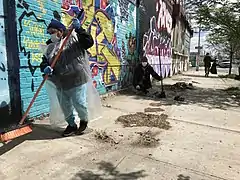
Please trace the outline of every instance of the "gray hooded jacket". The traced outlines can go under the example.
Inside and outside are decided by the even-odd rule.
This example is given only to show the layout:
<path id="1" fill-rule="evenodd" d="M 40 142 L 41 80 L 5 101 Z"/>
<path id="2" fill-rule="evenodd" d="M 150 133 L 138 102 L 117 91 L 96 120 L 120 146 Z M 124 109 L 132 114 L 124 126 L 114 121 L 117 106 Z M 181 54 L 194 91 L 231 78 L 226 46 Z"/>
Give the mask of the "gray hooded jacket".
<path id="1" fill-rule="evenodd" d="M 87 49 L 93 46 L 94 42 L 92 36 L 88 33 L 82 28 L 74 31 L 73 32 L 70 37 L 62 52 L 60 57 L 53 69 L 54 70 L 52 75 L 49 79 L 55 84 L 57 88 L 60 88 L 66 90 L 79 86 L 86 83 L 89 79 L 87 72 L 84 69 L 84 67 L 89 66 L 89 59 L 87 53 Z M 42 73 L 45 67 L 49 66 L 57 53 L 61 45 L 60 42 L 54 43 L 50 42 L 48 46 L 46 54 L 43 56 L 43 60 L 40 66 Z"/>

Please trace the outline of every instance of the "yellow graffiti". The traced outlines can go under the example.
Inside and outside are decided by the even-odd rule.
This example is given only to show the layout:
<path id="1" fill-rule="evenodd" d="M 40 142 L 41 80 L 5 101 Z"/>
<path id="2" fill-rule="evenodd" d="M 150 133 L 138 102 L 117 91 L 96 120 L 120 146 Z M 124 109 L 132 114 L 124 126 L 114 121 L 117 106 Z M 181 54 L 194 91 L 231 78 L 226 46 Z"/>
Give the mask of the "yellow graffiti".
<path id="1" fill-rule="evenodd" d="M 94 3 L 95 5 L 95 0 L 87 0 L 87 2 L 86 0 L 84 4 L 83 2 L 83 7 L 85 10 L 85 15 L 83 23 L 83 28 L 88 29 L 91 24 L 92 21 L 94 17 L 95 11 Z"/>
<path id="2" fill-rule="evenodd" d="M 41 53 L 31 53 L 31 57 L 32 61 L 41 62 L 42 60 L 42 58 L 43 54 Z"/>
<path id="3" fill-rule="evenodd" d="M 108 84 L 111 82 L 110 76 L 110 72 L 112 71 L 116 77 L 117 80 L 120 74 L 120 63 L 115 53 L 107 47 L 105 45 L 101 51 L 102 54 L 108 62 L 107 73 L 104 74 L 105 83 Z"/>
<path id="4" fill-rule="evenodd" d="M 28 28 L 30 30 L 25 32 L 28 34 L 29 32 L 32 36 L 33 35 L 43 36 L 44 38 L 45 34 L 45 28 L 43 24 L 39 24 L 30 20 L 23 20 L 23 24 L 24 28 Z"/>
<path id="5" fill-rule="evenodd" d="M 41 12 L 39 16 L 38 15 L 39 18 L 43 17 L 46 13 L 47 11 L 44 4 L 44 1 L 40 0 L 37 0 L 37 2 L 39 5 L 39 7 Z"/>
<path id="6" fill-rule="evenodd" d="M 46 41 L 46 39 L 40 39 L 42 40 L 36 39 L 37 38 L 32 39 L 28 37 L 24 36 L 22 42 L 25 48 L 29 49 L 30 50 L 39 50 L 39 44 L 44 44 Z"/>
<path id="7" fill-rule="evenodd" d="M 108 65 L 106 71 L 104 75 L 104 80 L 107 85 L 111 82 L 110 73 L 113 72 L 117 80 L 120 74 L 120 62 L 115 52 L 111 49 L 103 42 L 105 39 L 110 43 L 111 43 L 114 37 L 114 26 L 111 19 L 106 15 L 103 11 L 99 10 L 95 12 L 95 6 L 94 8 L 95 0 L 86 0 L 83 4 L 84 12 L 84 16 L 83 23 L 82 27 L 85 29 L 89 29 L 91 30 L 91 34 L 95 40 L 94 45 L 93 47 L 92 47 L 88 50 L 91 54 L 91 56 L 97 56 L 97 61 L 100 62 L 107 62 Z M 61 13 L 63 24 L 67 26 L 71 23 L 72 18 L 67 12 L 66 14 L 66 10 L 62 9 L 62 13 Z M 100 32 L 101 33 L 97 34 L 97 29 L 100 28 Z M 93 22 L 94 18 L 97 22 Z"/>
<path id="8" fill-rule="evenodd" d="M 104 75 L 104 79 L 106 84 L 109 84 L 111 81 L 110 77 L 110 73 L 112 70 L 117 80 L 120 74 L 120 63 L 118 59 L 116 54 L 104 44 L 102 42 L 105 38 L 109 41 L 107 42 L 111 42 L 114 37 L 114 29 L 113 25 L 111 21 L 103 12 L 99 11 L 98 11 L 95 16 L 96 19 L 98 19 L 98 23 L 102 31 L 101 32 L 97 37 L 98 47 L 99 51 L 100 50 L 99 54 L 101 54 L 108 63 L 108 66 L 106 71 Z"/>
<path id="9" fill-rule="evenodd" d="M 27 19 L 23 20 L 23 25 L 25 29 L 24 33 L 22 37 L 22 43 L 23 45 L 26 49 L 28 51 L 33 51 L 33 52 L 31 52 L 31 59 L 32 61 L 41 62 L 42 53 L 32 53 L 35 51 L 38 51 L 39 49 L 39 44 L 45 44 L 45 43 L 47 40 L 48 39 L 45 33 L 45 27 L 43 24 L 35 22 L 31 20 L 25 20 Z M 33 37 L 35 38 L 32 38 Z"/>
<path id="10" fill-rule="evenodd" d="M 68 13 L 64 12 L 64 9 L 61 13 L 62 22 L 66 27 L 70 26 L 72 19 L 72 18 Z"/>
<path id="11" fill-rule="evenodd" d="M 101 34 L 103 33 L 108 41 L 109 42 L 111 42 L 114 36 L 114 27 L 112 23 L 111 19 L 108 18 L 102 11 L 98 11 L 95 16 L 95 17 L 98 21 L 99 25 L 100 26 L 102 30 Z"/>

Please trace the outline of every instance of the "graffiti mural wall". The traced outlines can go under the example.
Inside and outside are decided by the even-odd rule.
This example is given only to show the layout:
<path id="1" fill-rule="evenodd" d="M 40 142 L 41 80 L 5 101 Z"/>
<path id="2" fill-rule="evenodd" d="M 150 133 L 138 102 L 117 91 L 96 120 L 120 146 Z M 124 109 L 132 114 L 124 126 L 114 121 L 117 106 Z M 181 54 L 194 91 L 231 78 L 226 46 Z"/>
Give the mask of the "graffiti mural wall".
<path id="1" fill-rule="evenodd" d="M 7 58 L 6 49 L 5 30 L 5 21 L 4 23 L 5 18 L 3 10 L 3 2 L 4 1 L 0 0 L 0 112 L 2 119 L 6 118 L 5 115 L 6 117 L 9 113 L 10 99 L 9 87 L 8 80 L 8 69 Z M 1 125 L 1 121 L 0 123 Z"/>
<path id="2" fill-rule="evenodd" d="M 140 25 L 141 27 L 140 32 L 142 39 L 142 48 L 144 53 L 147 57 L 149 62 L 154 68 L 159 75 L 160 71 L 159 50 L 160 52 L 160 58 L 162 66 L 162 77 L 166 77 L 171 75 L 172 59 L 171 37 L 172 31 L 172 17 L 166 5 L 165 1 L 161 0 L 158 0 L 150 2 L 146 0 L 144 0 L 142 6 L 142 12 L 140 16 L 142 20 Z M 145 22 L 149 22 L 148 26 Z"/>
<path id="3" fill-rule="evenodd" d="M 70 23 L 73 16 L 73 12 L 82 8 L 85 10 L 81 20 L 83 28 L 92 34 L 94 41 L 94 46 L 88 50 L 90 61 L 90 66 L 92 73 L 93 82 L 100 94 L 120 88 L 124 83 L 129 82 L 132 74 L 132 68 L 129 67 L 135 59 L 136 51 L 136 9 L 134 1 L 124 0 L 34 0 L 16 0 L 16 9 L 17 17 L 19 54 L 21 66 L 20 72 L 21 88 L 21 92 L 24 110 L 25 110 L 42 79 L 39 67 L 43 55 L 39 49 L 39 44 L 43 44 L 50 38 L 46 31 L 46 27 L 52 18 L 60 19 L 66 26 Z M 49 111 L 48 106 L 48 97 L 44 88 L 38 97 L 30 115 L 35 116 Z"/>

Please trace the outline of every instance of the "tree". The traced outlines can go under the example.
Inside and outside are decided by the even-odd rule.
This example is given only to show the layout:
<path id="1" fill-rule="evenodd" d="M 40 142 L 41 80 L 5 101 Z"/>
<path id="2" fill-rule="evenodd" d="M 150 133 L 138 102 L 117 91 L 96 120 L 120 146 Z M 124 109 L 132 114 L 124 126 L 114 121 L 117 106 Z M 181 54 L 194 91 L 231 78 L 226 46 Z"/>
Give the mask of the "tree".
<path id="1" fill-rule="evenodd" d="M 229 2 L 230 1 L 199 0 L 194 3 L 192 0 L 190 0 L 196 8 L 196 12 L 195 16 L 196 22 L 210 31 L 207 40 L 216 50 L 224 52 L 228 54 L 230 59 L 230 63 L 229 74 L 231 74 L 233 57 L 238 51 L 240 47 L 240 22 L 239 13 L 240 8 L 239 1 L 235 3 Z"/>

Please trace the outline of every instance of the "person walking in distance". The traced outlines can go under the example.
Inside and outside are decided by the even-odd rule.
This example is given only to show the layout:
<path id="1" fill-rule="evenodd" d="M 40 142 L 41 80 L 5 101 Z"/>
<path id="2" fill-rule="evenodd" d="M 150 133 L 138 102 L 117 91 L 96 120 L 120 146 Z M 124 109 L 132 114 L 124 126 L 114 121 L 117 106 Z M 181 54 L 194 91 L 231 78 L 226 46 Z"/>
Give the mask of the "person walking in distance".
<path id="1" fill-rule="evenodd" d="M 209 75 L 210 68 L 211 66 L 211 62 L 212 60 L 209 53 L 208 52 L 205 56 L 203 62 L 204 60 L 205 73 L 205 77 L 208 77 Z"/>

